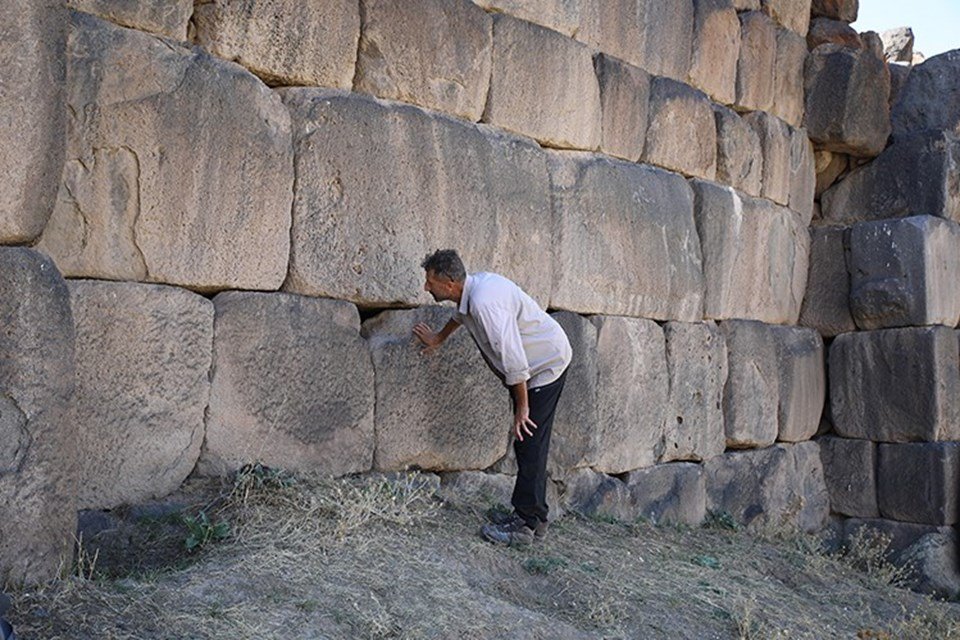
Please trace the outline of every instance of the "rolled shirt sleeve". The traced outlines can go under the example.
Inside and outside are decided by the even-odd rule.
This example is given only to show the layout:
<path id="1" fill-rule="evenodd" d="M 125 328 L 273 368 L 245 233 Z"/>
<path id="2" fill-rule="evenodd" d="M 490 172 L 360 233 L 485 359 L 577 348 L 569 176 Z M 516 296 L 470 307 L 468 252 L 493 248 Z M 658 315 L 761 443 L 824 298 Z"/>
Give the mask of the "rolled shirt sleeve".
<path id="1" fill-rule="evenodd" d="M 500 368 L 504 375 L 504 383 L 509 386 L 524 382 L 530 379 L 530 367 L 525 353 L 516 315 L 500 305 L 485 305 L 475 310 L 477 316 L 486 333 L 492 350 L 499 359 L 500 363 Z"/>

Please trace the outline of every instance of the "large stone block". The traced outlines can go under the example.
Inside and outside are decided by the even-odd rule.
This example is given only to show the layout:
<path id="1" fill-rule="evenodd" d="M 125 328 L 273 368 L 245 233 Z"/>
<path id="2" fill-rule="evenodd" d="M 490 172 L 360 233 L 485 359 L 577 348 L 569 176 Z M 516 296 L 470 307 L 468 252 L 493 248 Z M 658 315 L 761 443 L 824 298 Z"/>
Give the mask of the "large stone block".
<path id="1" fill-rule="evenodd" d="M 545 146 L 594 150 L 599 148 L 601 137 L 601 106 L 599 89 L 590 49 L 586 46 L 547 29 L 500 14 L 494 17 L 491 84 L 482 121 L 508 130 L 535 138 Z"/>
<path id="2" fill-rule="evenodd" d="M 850 23 L 857 21 L 859 5 L 859 0 L 812 0 L 811 5 L 811 15 L 815 17 L 825 17 Z"/>
<path id="3" fill-rule="evenodd" d="M 662 77 L 652 79 L 648 115 L 649 119 L 642 159 L 648 163 L 658 165 L 685 175 L 709 179 L 715 179 L 717 153 L 716 126 L 710 100 L 703 93 L 681 82 Z"/>
<path id="4" fill-rule="evenodd" d="M 725 437 L 722 405 L 724 388 L 728 374 L 727 350 L 722 332 L 714 323 L 689 323 L 669 322 L 664 325 L 667 365 L 669 373 L 669 395 L 665 417 L 665 428 L 662 461 L 687 460 L 702 461 L 721 454 L 725 447 Z"/>
<path id="5" fill-rule="evenodd" d="M 864 45 L 858 32 L 846 22 L 823 17 L 819 17 L 812 20 L 806 38 L 808 50 L 812 51 L 822 44 L 832 43 L 855 49 L 861 49 Z"/>
<path id="6" fill-rule="evenodd" d="M 667 77 L 679 81 L 686 80 L 690 69 L 693 36 L 694 12 L 693 0 L 637 0 L 638 8 L 638 16 L 642 26 L 642 59 L 638 65 L 655 75 Z M 629 14 L 620 18 L 629 21 Z"/>
<path id="7" fill-rule="evenodd" d="M 592 47 L 636 66 L 644 67 L 645 53 L 645 39 L 644 4 L 646 0 L 607 0 L 603 2 L 592 2 L 588 0 L 582 6 L 586 7 L 593 4 L 594 19 L 589 23 L 583 25 L 576 38 Z"/>
<path id="8" fill-rule="evenodd" d="M 960 170 L 960 138 L 952 133 L 937 132 L 916 134 L 897 141 L 871 162 L 850 172 L 844 179 L 823 193 L 821 200 L 825 220 L 835 224 L 917 215 L 934 215 L 960 222 L 960 181 L 957 177 Z"/>
<path id="9" fill-rule="evenodd" d="M 894 108 L 913 68 L 913 67 L 905 63 L 893 63 L 887 65 L 891 75 L 891 88 L 889 102 L 893 118 Z M 892 119 L 893 126 L 896 126 L 896 120 Z"/>
<path id="10" fill-rule="evenodd" d="M 811 0 L 762 0 L 762 10 L 786 28 L 802 37 L 806 36 L 810 20 L 811 6 Z"/>
<path id="11" fill-rule="evenodd" d="M 915 216 L 908 218 L 860 223 L 853 226 L 850 236 L 849 268 L 850 274 L 850 305 L 854 319 L 860 329 L 877 329 L 893 327 L 940 324 L 954 328 L 960 321 L 960 292 L 957 288 L 957 281 L 960 276 L 960 227 L 954 222 L 931 216 Z"/>
<path id="12" fill-rule="evenodd" d="M 816 175 L 815 198 L 819 199 L 823 193 L 840 179 L 850 169 L 850 157 L 845 154 L 832 152 L 824 150 L 816 150 L 814 154 L 814 160 Z M 814 205 L 819 206 L 819 200 Z M 822 219 L 822 215 L 818 217 Z"/>
<path id="13" fill-rule="evenodd" d="M 726 446 L 730 448 L 745 448 L 764 447 L 775 443 L 778 433 L 778 410 L 781 384 L 776 339 L 771 326 L 755 321 L 730 320 L 719 324 L 727 348 L 728 375 L 723 394 L 723 409 Z"/>
<path id="14" fill-rule="evenodd" d="M 572 312 L 562 311 L 551 315 L 561 326 L 568 337 L 573 353 L 562 395 L 557 407 L 552 431 L 548 465 L 548 471 L 554 479 L 564 479 L 573 470 L 590 466 L 593 462 L 601 424 L 598 415 L 598 381 L 600 366 L 597 347 L 597 328 L 589 319 Z"/>
<path id="15" fill-rule="evenodd" d="M 193 18 L 198 43 L 217 56 L 238 62 L 272 85 L 315 85 L 350 89 L 354 78 L 360 28 L 360 8 L 358 0 L 320 0 L 305 4 L 296 0 L 273 0 L 266 2 L 251 0 L 216 0 L 197 3 Z"/>
<path id="16" fill-rule="evenodd" d="M 76 329 L 76 388 L 75 415 L 81 459 L 78 505 L 80 509 L 108 509 L 161 497 L 173 492 L 193 470 L 203 445 L 205 412 L 208 405 L 213 344 L 213 304 L 204 297 L 182 289 L 164 286 L 72 279 L 69 288 Z"/>
<path id="17" fill-rule="evenodd" d="M 827 524 L 829 517 L 829 496 L 826 486 L 824 472 L 818 442 L 803 442 L 788 446 L 794 461 L 794 474 L 787 489 L 788 501 L 788 513 L 795 514 L 795 523 L 800 530 L 807 532 L 821 531 Z"/>
<path id="18" fill-rule="evenodd" d="M 587 0 L 472 0 L 476 4 L 489 12 L 504 13 L 546 27 L 570 37 L 576 37 L 584 28 L 589 26 L 591 18 L 595 18 L 595 13 L 592 9 L 592 3 Z"/>
<path id="19" fill-rule="evenodd" d="M 958 361 L 957 337 L 952 329 L 937 326 L 848 333 L 834 338 L 829 351 L 829 371 L 831 410 L 834 426 L 838 435 L 884 442 L 934 441 L 960 439 L 960 365 Z"/>
<path id="20" fill-rule="evenodd" d="M 283 282 L 288 258 L 293 171 L 289 113 L 275 94 L 242 68 L 134 31 L 122 29 L 84 14 L 75 14 L 69 49 L 71 71 L 69 98 L 71 125 L 66 164 L 56 207 L 39 244 L 65 274 L 76 277 L 169 283 L 204 291 L 227 288 L 276 289 Z"/>
<path id="21" fill-rule="evenodd" d="M 356 308 L 350 303 L 278 293 L 225 292 L 214 298 L 215 313 L 214 362 L 206 440 L 199 467 L 203 473 L 223 475 L 255 462 L 296 471 L 315 471 L 336 475 L 371 470 L 374 447 L 374 372 L 369 351 L 360 334 L 360 319 Z"/>
<path id="22" fill-rule="evenodd" d="M 398 100 L 445 112 L 473 121 L 479 120 L 483 112 L 490 81 L 492 38 L 492 19 L 480 8 L 468 0 L 423 0 L 416 2 L 397 2 L 393 0 L 362 0 L 362 25 L 354 90 L 389 99 Z"/>
<path id="23" fill-rule="evenodd" d="M 649 167 L 588 154 L 554 153 L 549 155 L 554 206 L 554 280 L 550 306 L 579 312 L 646 317 L 661 320 L 697 321 L 703 318 L 703 275 L 698 238 L 693 216 L 693 195 L 682 177 Z M 536 256 L 539 265 L 543 256 Z"/>
<path id="24" fill-rule="evenodd" d="M 955 529 L 943 528 L 947 530 L 924 535 L 900 554 L 899 559 L 905 566 L 909 566 L 912 570 L 908 585 L 910 589 L 945 600 L 955 600 L 960 594 L 960 535 Z"/>
<path id="25" fill-rule="evenodd" d="M 774 97 L 770 112 L 795 127 L 802 123 L 804 106 L 804 73 L 807 50 L 806 40 L 795 32 L 784 29 L 777 29 Z"/>
<path id="26" fill-rule="evenodd" d="M 66 5 L 70 8 L 92 14 L 122 26 L 137 29 L 183 41 L 187 39 L 188 23 L 194 11 L 194 0 L 141 0 L 137 2 L 126 0 L 67 0 Z"/>
<path id="27" fill-rule="evenodd" d="M 730 105 L 736 101 L 736 78 L 740 47 L 740 23 L 735 10 L 730 0 L 694 0 L 694 24 L 691 66 L 689 76 L 690 83 L 703 91 L 717 102 Z"/>
<path id="28" fill-rule="evenodd" d="M 629 522 L 636 519 L 635 511 L 632 507 L 630 493 L 624 481 L 589 469 L 580 469 L 564 480 L 561 498 L 563 507 L 567 510 L 587 516 L 602 515 Z"/>
<path id="29" fill-rule="evenodd" d="M 893 108 L 891 116 L 894 138 L 898 139 L 911 133 L 926 130 L 947 130 L 960 136 L 960 48 L 933 57 L 912 68 Z"/>
<path id="30" fill-rule="evenodd" d="M 717 181 L 756 197 L 761 196 L 763 163 L 762 149 L 757 132 L 734 111 L 718 105 L 713 105 L 717 134 Z"/>
<path id="31" fill-rule="evenodd" d="M 736 84 L 736 104 L 739 110 L 768 110 L 772 107 L 774 98 L 777 50 L 777 24 L 765 14 L 757 10 L 739 14 L 741 25 L 741 42 Z"/>
<path id="32" fill-rule="evenodd" d="M 831 511 L 847 516 L 867 518 L 879 517 L 876 468 L 877 458 L 877 444 L 867 440 L 842 438 L 834 436 L 823 436 L 817 439 L 819 446 L 826 484 L 829 495 Z"/>
<path id="33" fill-rule="evenodd" d="M 705 276 L 704 316 L 709 319 L 746 318 L 772 323 L 793 324 L 799 316 L 808 270 L 809 236 L 806 227 L 795 213 L 765 200 L 741 197 L 734 189 L 695 179 L 692 183 L 696 199 L 696 221 L 703 253 L 703 272 Z"/>
<path id="34" fill-rule="evenodd" d="M 878 444 L 878 465 L 877 469 L 879 509 L 882 517 L 901 521 L 937 525 L 955 525 L 960 519 L 960 442 L 938 443 Z"/>
<path id="35" fill-rule="evenodd" d="M 461 329 L 451 336 L 438 351 L 425 356 L 412 332 L 413 325 L 424 321 L 438 331 L 452 316 L 452 310 L 439 307 L 422 307 L 414 310 L 387 311 L 363 323 L 362 334 L 367 339 L 373 356 L 376 392 L 376 442 L 374 465 L 377 470 L 390 471 L 415 467 L 437 471 L 485 469 L 504 456 L 509 441 L 512 415 L 508 393 L 487 366 L 466 330 Z"/>
<path id="36" fill-rule="evenodd" d="M 805 106 L 804 127 L 818 148 L 845 153 L 860 157 L 873 157 L 883 151 L 891 131 L 888 100 L 890 89 L 890 74 L 883 59 L 869 47 L 857 50 L 834 44 L 825 44 L 818 47 L 807 56 L 805 71 Z"/>
<path id="37" fill-rule="evenodd" d="M 648 112 L 651 78 L 645 71 L 604 54 L 599 54 L 594 61 L 599 84 L 602 108 L 602 135 L 600 149 L 604 153 L 632 161 L 639 161 L 643 152 L 648 122 Z"/>
<path id="38" fill-rule="evenodd" d="M 911 63 L 913 59 L 914 35 L 911 27 L 900 27 L 892 29 L 879 33 L 884 49 L 884 57 L 889 62 L 902 62 Z"/>
<path id="39" fill-rule="evenodd" d="M 791 128 L 790 135 L 789 195 L 789 207 L 799 215 L 804 224 L 809 225 L 813 217 L 817 176 L 815 162 L 814 149 L 804 130 Z"/>
<path id="40" fill-rule="evenodd" d="M 784 206 L 789 204 L 791 181 L 791 132 L 787 124 L 778 118 L 762 111 L 756 111 L 744 116 L 744 120 L 754 129 L 759 138 L 763 157 L 761 196 Z"/>
<path id="41" fill-rule="evenodd" d="M 807 286 L 799 319 L 799 325 L 813 328 L 826 337 L 831 337 L 857 329 L 849 307 L 850 278 L 847 268 L 845 253 L 845 237 L 847 230 L 837 227 L 811 227 L 809 231 L 810 235 L 810 253 Z"/>
<path id="42" fill-rule="evenodd" d="M 50 217 L 63 164 L 66 123 L 65 94 L 65 50 L 67 35 L 67 11 L 60 0 L 5 0 L 0 8 L 0 22 L 3 26 L 0 41 L 0 59 L 5 60 L 0 73 L 0 173 L 4 176 L 0 190 L 0 244 L 30 242 L 40 234 Z"/>
<path id="43" fill-rule="evenodd" d="M 633 519 L 641 518 L 655 525 L 678 525 L 699 526 L 704 520 L 706 513 L 706 493 L 705 476 L 701 464 L 682 463 L 662 464 L 649 468 L 630 472 L 626 482 L 629 495 L 631 509 L 635 514 Z"/>
<path id="44" fill-rule="evenodd" d="M 809 439 L 815 435 L 820 424 L 826 397 L 825 361 L 823 340 L 815 330 L 801 327 L 773 327 L 777 356 L 777 373 L 779 380 L 778 415 L 778 440 L 788 442 L 801 442 Z"/>
<path id="45" fill-rule="evenodd" d="M 545 306 L 551 286 L 551 210 L 547 169 L 544 154 L 535 143 L 408 106 L 384 104 L 366 97 L 309 89 L 293 89 L 283 92 L 294 121 L 297 181 L 294 199 L 290 270 L 284 289 L 290 292 L 343 299 L 367 306 L 389 306 L 432 302 L 423 289 L 423 273 L 419 266 L 424 255 L 441 247 L 456 247 L 470 270 L 494 270 L 516 280 L 524 289 Z M 512 240 L 523 237 L 522 246 Z"/>
<path id="46" fill-rule="evenodd" d="M 30 249 L 0 247 L 0 378 L 0 583 L 37 583 L 54 579 L 65 561 L 69 567 L 77 521 L 77 428 L 71 412 L 75 381 L 74 357 L 75 335 L 67 286 L 50 259 Z"/>

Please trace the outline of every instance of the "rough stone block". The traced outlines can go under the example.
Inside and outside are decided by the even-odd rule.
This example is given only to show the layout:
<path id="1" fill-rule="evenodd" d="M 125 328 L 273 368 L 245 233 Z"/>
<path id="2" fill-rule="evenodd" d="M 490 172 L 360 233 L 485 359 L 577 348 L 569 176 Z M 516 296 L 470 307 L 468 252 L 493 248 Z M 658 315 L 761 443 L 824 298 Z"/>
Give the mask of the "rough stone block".
<path id="1" fill-rule="evenodd" d="M 590 23 L 590 19 L 595 15 L 588 0 L 472 0 L 476 4 L 489 12 L 504 13 L 546 27 L 570 37 L 575 37 Z"/>
<path id="2" fill-rule="evenodd" d="M 810 19 L 811 0 L 762 0 L 762 10 L 790 31 L 802 37 L 806 36 L 808 30 Z"/>
<path id="3" fill-rule="evenodd" d="M 580 469 L 565 479 L 561 501 L 563 508 L 584 515 L 603 515 L 631 522 L 636 516 L 631 504 L 630 493 L 625 483 L 617 478 L 588 469 Z"/>
<path id="4" fill-rule="evenodd" d="M 67 37 L 67 11 L 60 0 L 5 0 L 0 8 L 0 23 L 4 26 L 0 42 L 0 59 L 5 61 L 0 72 L 0 173 L 4 176 L 0 190 L 0 244 L 31 242 L 41 233 L 51 214 L 63 164 L 66 127 L 65 88 L 66 67 L 64 54 Z"/>
<path id="5" fill-rule="evenodd" d="M 692 55 L 689 77 L 690 83 L 703 91 L 716 101 L 728 105 L 734 103 L 736 96 L 736 77 L 740 46 L 740 23 L 735 10 L 730 0 L 694 0 L 694 21 Z"/>
<path id="6" fill-rule="evenodd" d="M 913 57 L 914 37 L 913 30 L 909 27 L 900 27 L 879 33 L 884 49 L 884 57 L 889 62 L 912 62 Z"/>
<path id="7" fill-rule="evenodd" d="M 702 461 L 721 454 L 725 446 L 725 438 L 722 403 L 724 387 L 728 376 L 727 350 L 722 332 L 714 323 L 690 323 L 668 322 L 664 327 L 667 366 L 669 373 L 669 397 L 666 411 L 664 443 L 660 461 L 687 460 Z"/>
<path id="8" fill-rule="evenodd" d="M 905 63 L 890 63 L 888 67 L 891 77 L 891 88 L 889 102 L 891 106 L 891 114 L 893 126 L 896 126 L 897 120 L 893 119 L 895 113 L 894 108 L 913 68 L 913 67 Z"/>
<path id="9" fill-rule="evenodd" d="M 877 497 L 877 478 L 876 474 L 877 444 L 867 440 L 841 438 L 834 436 L 823 436 L 817 439 L 819 446 L 826 484 L 829 495 L 831 511 L 847 516 L 867 518 L 879 517 Z"/>
<path id="10" fill-rule="evenodd" d="M 848 545 L 853 538 L 859 537 L 862 541 L 870 541 L 878 538 L 887 543 L 885 558 L 893 562 L 899 562 L 904 552 L 924 537 L 931 534 L 945 534 L 951 531 L 950 527 L 896 521 L 882 518 L 848 518 L 843 523 L 843 535 Z"/>
<path id="11" fill-rule="evenodd" d="M 447 340 L 440 350 L 428 356 L 423 355 L 411 328 L 419 322 L 425 322 L 437 330 L 452 317 L 452 310 L 439 307 L 423 307 L 413 310 L 384 312 L 364 322 L 361 330 L 373 354 L 376 392 L 376 442 L 374 468 L 387 471 L 416 467 L 436 471 L 485 469 L 504 456 L 507 448 L 512 416 L 508 393 L 491 372 L 465 329 L 461 329 Z"/>
<path id="12" fill-rule="evenodd" d="M 122 26 L 145 31 L 183 41 L 187 39 L 188 23 L 194 11 L 194 0 L 141 0 L 137 2 L 126 0 L 67 0 L 66 4 L 69 8 L 98 16 Z"/>
<path id="13" fill-rule="evenodd" d="M 809 225 L 812 219 L 816 187 L 816 172 L 814 152 L 813 147 L 804 130 L 796 129 L 791 129 L 790 134 L 789 196 L 789 207 L 799 215 L 804 224 Z"/>
<path id="14" fill-rule="evenodd" d="M 716 126 L 710 102 L 705 94 L 683 83 L 668 78 L 658 77 L 652 80 L 648 115 L 649 119 L 644 150 L 642 157 L 644 162 L 657 165 L 687 175 L 711 180 L 715 178 L 717 153 Z"/>
<path id="15" fill-rule="evenodd" d="M 348 89 L 352 87 L 357 59 L 358 40 L 360 36 L 360 3 L 356 0 L 320 0 L 305 4 L 297 0 L 271 0 L 267 3 L 253 0 L 198 2 L 193 17 L 198 43 L 216 56 L 238 62 L 272 85 L 316 85 Z"/>
<path id="16" fill-rule="evenodd" d="M 778 441 L 799 442 L 807 440 L 815 435 L 820 424 L 826 397 L 825 361 L 823 340 L 815 330 L 801 327 L 773 327 L 772 331 L 776 337 L 777 373 L 780 382 L 778 405 Z"/>
<path id="17" fill-rule="evenodd" d="M 0 247 L 0 344 L 0 528 L 0 583 L 37 583 L 55 579 L 63 561 L 70 562 L 77 522 L 77 466 L 80 457 L 76 446 L 78 431 L 72 413 L 75 379 L 74 359 L 75 335 L 67 286 L 51 261 L 41 254 L 26 248 Z"/>
<path id="18" fill-rule="evenodd" d="M 632 161 L 638 161 L 642 156 L 648 123 L 648 112 L 650 89 L 650 76 L 645 71 L 601 53 L 594 60 L 600 91 L 602 110 L 602 135 L 600 149 L 604 153 Z"/>
<path id="19" fill-rule="evenodd" d="M 504 129 L 532 137 L 547 146 L 593 150 L 599 148 L 601 137 L 601 109 L 600 94 L 590 49 L 584 45 L 542 27 L 503 15 L 494 16 L 493 34 L 492 75 L 483 121 Z"/>
<path id="20" fill-rule="evenodd" d="M 960 439 L 960 365 L 958 361 L 957 337 L 952 329 L 936 326 L 932 327 L 891 329 L 843 334 L 833 340 L 829 353 L 829 371 L 831 410 L 834 426 L 838 435 L 884 442 L 935 441 Z"/>
<path id="21" fill-rule="evenodd" d="M 873 161 L 852 171 L 841 181 L 823 193 L 821 200 L 825 220 L 835 224 L 847 224 L 862 220 L 873 220 L 918 215 L 934 215 L 960 222 L 960 181 L 957 177 L 960 166 L 960 138 L 952 133 L 938 132 L 917 134 L 898 140 Z"/>
<path id="22" fill-rule="evenodd" d="M 713 105 L 717 134 L 717 181 L 756 197 L 761 196 L 763 163 L 762 150 L 758 133 L 734 111 L 718 105 Z"/>
<path id="23" fill-rule="evenodd" d="M 776 340 L 772 327 L 756 321 L 730 320 L 719 325 L 726 344 L 728 357 L 728 375 L 723 394 L 723 408 L 726 443 L 727 448 L 751 448 L 768 446 L 776 441 L 778 433 L 778 409 L 781 383 Z"/>
<path id="24" fill-rule="evenodd" d="M 288 257 L 293 170 L 289 114 L 278 97 L 252 75 L 236 65 L 211 58 L 200 51 L 177 48 L 162 40 L 76 13 L 70 43 L 71 79 L 68 98 L 72 123 L 63 178 L 55 209 L 39 245 L 68 276 L 178 284 L 201 292 L 228 288 L 277 289 L 284 279 Z"/>
<path id="25" fill-rule="evenodd" d="M 795 127 L 802 123 L 804 104 L 804 72 L 807 49 L 806 40 L 795 32 L 784 29 L 777 30 L 774 96 L 771 113 Z"/>
<path id="26" fill-rule="evenodd" d="M 643 57 L 639 65 L 654 75 L 667 77 L 679 81 L 686 80 L 691 64 L 694 17 L 693 0 L 637 0 L 639 17 L 642 27 Z M 621 16 L 621 20 L 629 20 L 629 15 Z"/>
<path id="27" fill-rule="evenodd" d="M 759 138 L 763 157 L 761 196 L 784 206 L 789 204 L 791 181 L 791 133 L 787 124 L 774 116 L 761 111 L 757 111 L 744 116 L 744 121 L 753 127 Z"/>
<path id="28" fill-rule="evenodd" d="M 503 474 L 487 473 L 481 471 L 445 472 L 441 477 L 441 485 L 438 493 L 439 497 L 449 504 L 471 506 L 501 506 L 509 508 L 516 477 Z"/>
<path id="29" fill-rule="evenodd" d="M 552 433 L 548 464 L 548 471 L 554 479 L 563 479 L 573 470 L 591 465 L 596 451 L 597 434 L 600 427 L 597 404 L 598 380 L 600 365 L 597 348 L 597 328 L 589 319 L 572 312 L 562 311 L 551 315 L 562 327 L 570 342 L 574 357 L 569 366 L 563 392 L 557 407 Z"/>
<path id="30" fill-rule="evenodd" d="M 916 216 L 902 219 L 859 223 L 853 226 L 850 236 L 849 268 L 850 274 L 850 305 L 854 319 L 860 329 L 877 329 L 893 327 L 940 324 L 954 328 L 960 321 L 960 292 L 957 288 L 957 281 L 960 276 L 960 224 L 931 216 Z"/>
<path id="31" fill-rule="evenodd" d="M 829 517 L 829 500 L 819 446 L 817 442 L 803 442 L 788 446 L 794 461 L 793 475 L 787 490 L 788 507 L 787 512 L 796 518 L 795 523 L 799 529 L 808 533 L 822 530 L 827 524 Z"/>
<path id="32" fill-rule="evenodd" d="M 914 132 L 929 130 L 945 130 L 960 135 L 960 48 L 935 56 L 912 68 L 893 108 L 891 115 L 894 139 L 898 139 Z"/>
<path id="33" fill-rule="evenodd" d="M 535 143 L 408 106 L 384 104 L 366 97 L 311 89 L 293 89 L 283 92 L 294 121 L 297 182 L 294 197 L 290 271 L 284 289 L 291 292 L 347 300 L 365 306 L 426 304 L 432 300 L 423 290 L 423 271 L 418 267 L 424 255 L 441 247 L 456 247 L 470 270 L 494 270 L 516 280 L 529 294 L 545 305 L 552 282 L 549 179 L 544 154 Z M 523 247 L 511 240 L 523 236 Z"/>
<path id="34" fill-rule="evenodd" d="M 877 469 L 879 510 L 883 517 L 900 521 L 937 525 L 955 525 L 960 519 L 960 442 L 938 443 L 878 444 L 878 465 Z"/>
<path id="35" fill-rule="evenodd" d="M 703 318 L 703 276 L 698 238 L 693 216 L 693 196 L 689 187 L 681 177 L 646 166 L 612 160 L 588 154 L 553 153 L 549 155 L 554 207 L 554 280 L 550 306 L 579 312 L 644 317 L 662 320 L 696 321 Z M 536 256 L 538 265 L 543 265 L 542 256 Z"/>
<path id="36" fill-rule="evenodd" d="M 765 14 L 757 10 L 739 14 L 741 25 L 741 42 L 736 84 L 736 105 L 741 110 L 768 110 L 772 107 L 774 98 L 777 49 L 777 24 Z"/>
<path id="37" fill-rule="evenodd" d="M 960 594 L 960 543 L 960 536 L 955 529 L 948 529 L 924 535 L 900 554 L 899 561 L 914 570 L 908 583 L 910 589 L 945 600 L 955 600 Z"/>
<path id="38" fill-rule="evenodd" d="M 393 0 L 362 0 L 362 25 L 354 90 L 393 100 L 398 100 L 445 112 L 472 121 L 479 120 L 483 112 L 490 80 L 492 37 L 492 18 L 469 0 L 421 0 L 417 2 L 397 2 Z"/>
<path id="39" fill-rule="evenodd" d="M 574 37 L 598 50 L 636 66 L 644 67 L 645 52 L 644 9 L 642 3 L 646 0 L 607 0 L 603 2 L 592 2 L 588 0 L 583 6 L 594 5 L 595 16 L 593 22 L 583 25 L 580 32 Z"/>
<path id="40" fill-rule="evenodd" d="M 699 526 L 704 520 L 706 513 L 706 493 L 705 476 L 701 464 L 682 463 L 662 464 L 650 468 L 633 471 L 628 474 L 627 484 L 632 510 L 636 514 L 633 519 L 641 518 L 655 525 L 680 525 Z"/>
<path id="41" fill-rule="evenodd" d="M 888 100 L 890 89 L 890 75 L 884 60 L 868 47 L 857 50 L 834 44 L 825 44 L 818 47 L 808 55 L 805 70 L 805 108 L 804 127 L 818 148 L 845 153 L 860 157 L 873 157 L 883 151 L 891 131 Z"/>
<path id="42" fill-rule="evenodd" d="M 823 17 L 819 17 L 812 20 L 806 38 L 808 51 L 812 51 L 822 44 L 832 43 L 855 49 L 863 48 L 863 43 L 858 32 L 846 22 Z"/>
<path id="43" fill-rule="evenodd" d="M 733 6 L 738 12 L 743 11 L 756 11 L 761 9 L 761 0 L 733 0 Z"/>
<path id="44" fill-rule="evenodd" d="M 811 15 L 815 17 L 825 17 L 850 23 L 857 21 L 859 5 L 859 0 L 812 0 L 811 5 Z"/>
<path id="45" fill-rule="evenodd" d="M 806 292 L 804 296 L 799 321 L 800 325 L 813 328 L 826 337 L 831 337 L 857 329 L 849 307 L 850 276 L 847 269 L 844 244 L 847 229 L 836 227 L 813 227 L 809 229 L 810 237 L 810 246 L 809 269 Z"/>
<path id="46" fill-rule="evenodd" d="M 850 158 L 845 154 L 832 152 L 824 150 L 817 150 L 814 154 L 814 161 L 816 173 L 815 199 L 819 199 L 822 194 L 847 172 L 850 167 Z"/>

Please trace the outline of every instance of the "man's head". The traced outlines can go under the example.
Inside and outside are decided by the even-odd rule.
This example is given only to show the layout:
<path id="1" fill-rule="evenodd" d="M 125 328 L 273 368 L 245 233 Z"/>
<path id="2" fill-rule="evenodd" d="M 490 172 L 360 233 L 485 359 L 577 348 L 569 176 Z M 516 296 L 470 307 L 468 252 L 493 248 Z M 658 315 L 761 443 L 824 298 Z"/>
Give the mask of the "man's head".
<path id="1" fill-rule="evenodd" d="M 424 290 L 431 294 L 436 301 L 451 300 L 455 302 L 459 302 L 466 276 L 466 271 L 462 261 L 454 249 L 446 249 L 437 251 L 425 257 L 421 264 L 426 273 Z"/>

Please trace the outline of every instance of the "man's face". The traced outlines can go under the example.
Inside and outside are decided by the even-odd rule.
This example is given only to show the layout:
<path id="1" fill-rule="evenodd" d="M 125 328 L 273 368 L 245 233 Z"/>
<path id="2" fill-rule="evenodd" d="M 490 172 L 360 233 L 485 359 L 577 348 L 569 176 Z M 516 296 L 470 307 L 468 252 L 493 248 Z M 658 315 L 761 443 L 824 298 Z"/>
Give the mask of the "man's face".
<path id="1" fill-rule="evenodd" d="M 445 277 L 436 275 L 432 270 L 427 270 L 425 279 L 424 290 L 431 294 L 435 301 L 440 302 L 446 300 L 453 300 L 453 281 Z"/>

